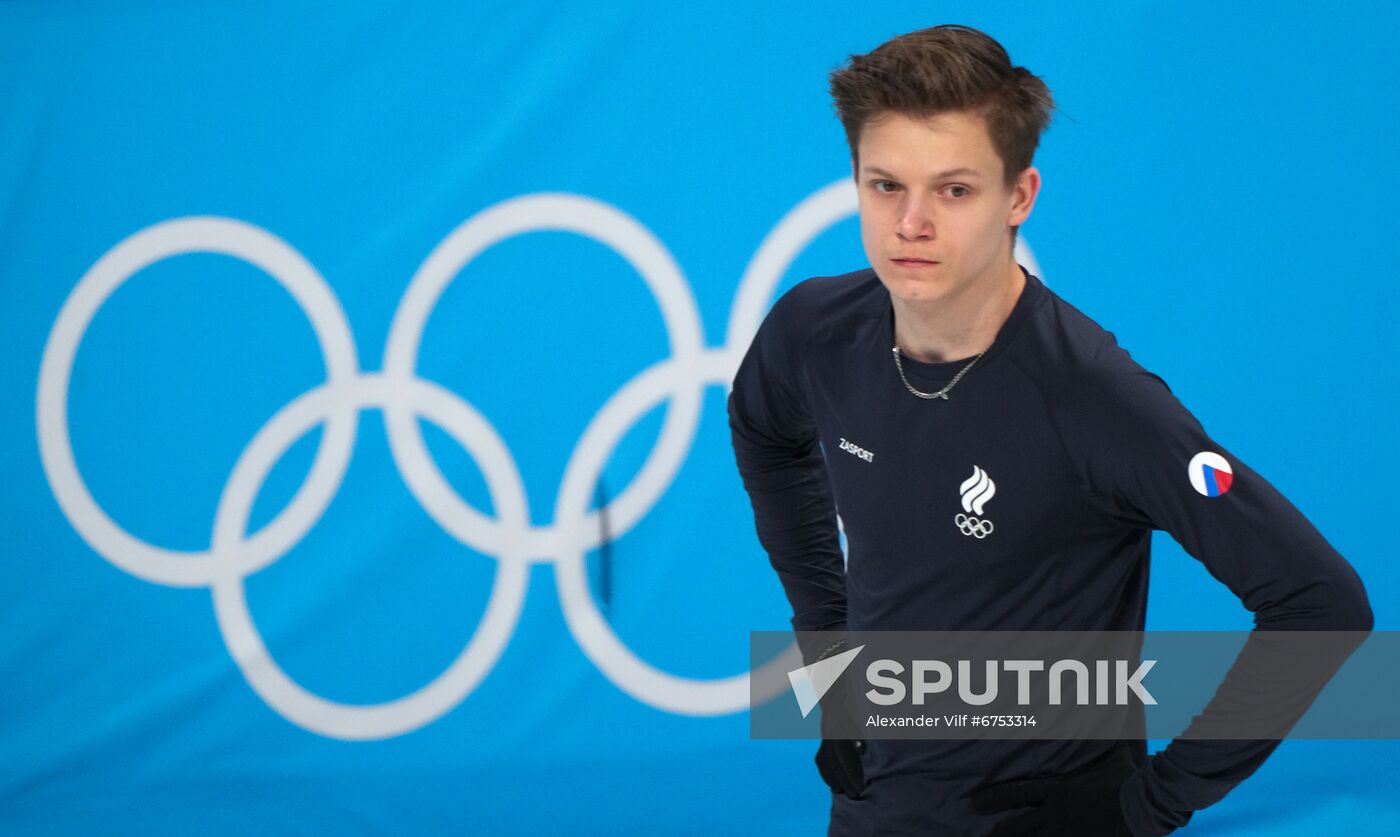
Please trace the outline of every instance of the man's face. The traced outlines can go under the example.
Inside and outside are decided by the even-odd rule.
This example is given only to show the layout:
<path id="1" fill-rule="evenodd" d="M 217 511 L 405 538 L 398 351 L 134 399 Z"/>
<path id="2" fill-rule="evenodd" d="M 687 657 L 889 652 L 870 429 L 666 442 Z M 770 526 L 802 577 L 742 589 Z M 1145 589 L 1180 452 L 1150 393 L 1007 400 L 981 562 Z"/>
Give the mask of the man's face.
<path id="1" fill-rule="evenodd" d="M 1039 187 L 1039 175 L 1033 167 L 1026 170 L 1009 189 L 1004 181 L 1002 160 L 994 149 L 982 118 L 967 112 L 949 112 L 921 119 L 891 112 L 864 125 L 858 144 L 857 179 L 862 240 L 869 262 L 891 294 L 912 303 L 957 299 L 969 289 L 1000 281 L 999 271 L 1012 269 L 1008 229 L 1026 220 Z"/>

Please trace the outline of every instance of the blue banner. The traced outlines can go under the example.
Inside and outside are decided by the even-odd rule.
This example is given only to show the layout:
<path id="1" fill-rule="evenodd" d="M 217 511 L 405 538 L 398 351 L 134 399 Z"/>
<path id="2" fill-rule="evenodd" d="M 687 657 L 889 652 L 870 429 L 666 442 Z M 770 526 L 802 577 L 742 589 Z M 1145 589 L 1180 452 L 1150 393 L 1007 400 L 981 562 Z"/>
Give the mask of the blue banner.
<path id="1" fill-rule="evenodd" d="M 1393 629 L 1400 577 L 1387 521 L 1400 500 L 1395 487 L 1399 290 L 1380 256 L 1397 179 L 1388 116 L 1400 103 L 1395 53 L 1400 17 L 1386 5 L 1115 3 L 1089 8 L 996 3 L 682 5 L 604 2 L 572 9 L 530 0 L 506 3 L 6 3 L 0 6 L 0 387 L 0 530 L 0 833 L 823 834 L 831 799 L 811 763 L 812 743 L 749 740 L 748 631 L 786 629 L 789 607 L 757 540 L 729 446 L 725 388 L 769 304 L 801 278 L 863 268 L 847 149 L 825 87 L 828 71 L 895 34 L 946 21 L 984 28 L 1053 88 L 1059 109 L 1036 158 L 1046 184 L 1023 234 L 1022 262 L 1108 329 L 1221 439 L 1290 498 L 1362 575 L 1381 629 Z M 1400 743 L 1290 741 L 1224 802 L 1196 816 L 1187 833 L 1229 835 L 1395 834 L 1400 828 Z M 1248 630 L 1251 614 L 1168 537 L 1155 543 L 1149 630 Z"/>

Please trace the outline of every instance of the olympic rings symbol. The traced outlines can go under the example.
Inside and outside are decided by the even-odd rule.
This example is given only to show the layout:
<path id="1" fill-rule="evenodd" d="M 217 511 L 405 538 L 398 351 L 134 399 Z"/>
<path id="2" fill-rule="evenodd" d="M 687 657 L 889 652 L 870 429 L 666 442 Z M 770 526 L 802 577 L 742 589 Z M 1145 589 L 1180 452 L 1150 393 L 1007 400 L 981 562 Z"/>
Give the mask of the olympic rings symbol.
<path id="1" fill-rule="evenodd" d="M 991 534 L 995 528 L 990 520 L 967 515 L 959 512 L 955 517 L 955 523 L 965 536 L 974 536 L 979 539 L 983 539 Z"/>
<path id="2" fill-rule="evenodd" d="M 456 227 L 420 264 L 393 316 L 380 372 L 361 371 L 351 329 L 337 297 L 312 265 L 287 243 L 259 227 L 227 217 L 185 217 L 155 224 L 120 241 L 84 274 L 59 312 L 43 352 L 36 408 L 39 449 L 47 480 L 66 518 L 88 545 L 115 566 L 150 582 L 179 587 L 210 587 L 220 634 L 248 684 L 275 712 L 309 731 L 331 737 L 364 741 L 401 735 L 426 725 L 464 700 L 489 673 L 512 636 L 523 606 L 531 563 L 553 563 L 565 622 L 583 651 L 612 683 L 639 701 L 673 713 L 702 716 L 739 712 L 749 705 L 749 672 L 712 680 L 684 678 L 656 668 L 633 653 L 605 621 L 587 585 L 584 558 L 602 539 L 599 516 L 606 513 L 614 539 L 632 529 L 663 496 L 683 463 L 696 434 L 705 386 L 728 386 L 789 265 L 818 235 L 856 212 L 856 190 L 847 178 L 816 191 L 786 214 L 762 242 L 744 271 L 730 313 L 724 346 L 705 347 L 697 304 L 676 261 L 649 229 L 613 206 L 584 196 L 548 192 L 521 196 L 487 208 Z M 326 363 L 327 380 L 283 406 L 253 437 L 237 459 L 217 503 L 209 549 L 190 553 L 164 548 L 134 537 L 111 519 L 90 494 L 76 466 L 66 405 L 74 358 L 88 326 L 111 294 L 139 270 L 173 256 L 197 252 L 222 254 L 248 262 L 280 282 L 306 314 Z M 580 437 L 568 461 L 548 527 L 531 523 L 525 487 L 513 456 L 492 424 L 460 396 L 416 375 L 417 352 L 427 320 L 446 286 L 475 257 L 503 240 L 533 231 L 565 231 L 608 245 L 636 270 L 655 298 L 667 331 L 671 355 L 639 373 L 606 401 Z M 446 670 L 413 694 L 375 705 L 334 703 L 305 689 L 277 666 L 251 617 L 243 579 L 278 560 L 310 531 L 337 493 L 352 455 L 360 411 L 382 410 L 393 461 L 410 492 L 437 524 L 459 542 L 499 562 L 488 604 L 477 631 Z M 636 422 L 668 398 L 670 405 L 657 443 L 630 484 L 600 510 L 589 511 L 594 488 L 614 448 Z M 319 425 L 325 425 L 310 471 L 285 508 L 255 534 L 247 531 L 251 507 L 268 474 L 293 443 Z M 491 519 L 460 497 L 428 454 L 418 419 L 433 421 L 474 457 L 486 481 L 495 514 Z M 792 666 L 790 654 L 766 664 L 777 673 Z M 758 681 L 782 684 L 784 676 Z"/>

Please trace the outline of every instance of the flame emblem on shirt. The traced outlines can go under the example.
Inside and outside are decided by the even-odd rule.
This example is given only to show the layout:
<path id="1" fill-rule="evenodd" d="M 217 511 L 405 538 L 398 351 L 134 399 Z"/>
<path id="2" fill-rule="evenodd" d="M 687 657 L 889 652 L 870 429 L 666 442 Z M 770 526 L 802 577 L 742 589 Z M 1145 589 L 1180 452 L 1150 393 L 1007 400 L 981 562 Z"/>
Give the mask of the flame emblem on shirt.
<path id="1" fill-rule="evenodd" d="M 968 513 L 983 514 L 985 504 L 995 496 L 996 490 L 996 485 L 984 470 L 974 465 L 973 474 L 961 484 L 959 491 L 961 495 L 963 510 Z"/>
<path id="2" fill-rule="evenodd" d="M 986 472 L 975 464 L 972 475 L 963 482 L 959 489 L 963 511 L 955 516 L 955 523 L 963 534 L 982 539 L 993 533 L 994 527 L 991 521 L 980 517 L 984 512 L 984 506 L 996 495 L 996 485 Z"/>

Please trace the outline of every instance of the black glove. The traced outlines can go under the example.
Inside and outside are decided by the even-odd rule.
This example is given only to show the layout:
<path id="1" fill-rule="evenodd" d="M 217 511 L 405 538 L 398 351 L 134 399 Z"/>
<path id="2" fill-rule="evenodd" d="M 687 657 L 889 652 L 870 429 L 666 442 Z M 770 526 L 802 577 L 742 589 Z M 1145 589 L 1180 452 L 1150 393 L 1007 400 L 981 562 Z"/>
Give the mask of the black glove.
<path id="1" fill-rule="evenodd" d="M 988 837 L 1134 837 L 1121 812 L 1119 793 L 1124 781 L 1135 769 L 1127 759 L 1112 758 L 1104 764 L 1069 776 L 1014 781 L 986 787 L 973 793 L 971 799 L 974 809 L 983 815 L 1023 808 L 1027 810 L 998 824 Z"/>
<path id="2" fill-rule="evenodd" d="M 864 742 L 848 740 L 823 740 L 815 756 L 815 762 L 823 780 L 835 792 L 853 799 L 861 799 L 865 784 L 862 764 L 859 756 Z"/>

